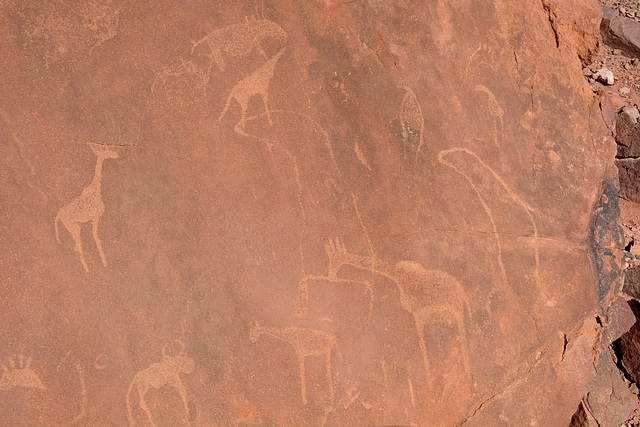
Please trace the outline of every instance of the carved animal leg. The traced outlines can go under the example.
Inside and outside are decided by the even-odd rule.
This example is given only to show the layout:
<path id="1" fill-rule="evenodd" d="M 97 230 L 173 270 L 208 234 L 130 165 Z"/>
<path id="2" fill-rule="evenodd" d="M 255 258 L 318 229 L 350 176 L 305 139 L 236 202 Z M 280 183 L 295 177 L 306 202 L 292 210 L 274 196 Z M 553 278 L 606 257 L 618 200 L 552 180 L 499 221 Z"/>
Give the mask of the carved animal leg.
<path id="1" fill-rule="evenodd" d="M 173 382 L 173 384 L 177 389 L 180 396 L 183 402 L 185 410 L 187 416 L 187 420 L 189 419 L 190 411 L 189 411 L 187 394 L 184 386 L 181 380 L 179 378 L 178 380 Z"/>
<path id="2" fill-rule="evenodd" d="M 326 362 L 327 378 L 329 387 L 330 395 L 330 400 L 333 404 L 334 398 L 334 389 L 332 377 L 331 355 L 332 353 L 330 350 L 326 355 Z"/>
<path id="3" fill-rule="evenodd" d="M 430 383 L 431 372 L 430 365 L 428 358 L 427 350 L 426 345 L 424 338 L 424 327 L 425 323 L 424 319 L 422 319 L 420 315 L 422 313 L 418 313 L 413 315 L 418 335 L 420 347 L 423 357 L 427 375 L 429 378 Z"/>
<path id="4" fill-rule="evenodd" d="M 102 260 L 103 266 L 107 267 L 107 263 L 105 255 L 98 234 L 98 227 L 99 217 L 97 217 L 92 220 L 92 230 L 94 239 L 100 255 Z"/>
<path id="5" fill-rule="evenodd" d="M 218 119 L 219 124 L 226 113 L 230 105 L 231 100 L 234 98 L 232 93 L 228 98 L 224 107 Z"/>
<path id="6" fill-rule="evenodd" d="M 215 48 L 211 47 L 211 50 L 212 56 L 221 71 L 225 71 L 225 63 L 224 58 L 222 52 L 220 48 Z"/>
<path id="7" fill-rule="evenodd" d="M 63 218 L 63 223 L 71 235 L 75 243 L 75 251 L 79 254 L 80 260 L 86 272 L 90 271 L 89 270 L 85 260 L 81 243 L 81 225 L 71 220 L 64 220 Z"/>
<path id="8" fill-rule="evenodd" d="M 304 279 L 299 282 L 298 287 L 298 293 L 296 301 L 296 309 L 294 315 L 297 317 L 302 317 L 306 315 L 308 311 L 309 296 L 308 293 L 308 283 L 306 279 Z"/>
<path id="9" fill-rule="evenodd" d="M 301 390 L 302 400 L 305 405 L 307 404 L 306 389 L 306 378 L 305 361 L 305 357 L 306 356 L 298 354 L 300 370 L 301 384 Z"/>
<path id="10" fill-rule="evenodd" d="M 146 395 L 146 389 L 143 393 L 143 391 L 139 389 L 140 405 L 140 406 L 146 414 L 148 419 L 151 424 L 151 425 L 155 426 L 155 424 L 153 421 L 151 412 L 146 403 L 145 400 L 144 396 Z"/>
<path id="11" fill-rule="evenodd" d="M 261 96 L 264 104 L 265 109 L 269 124 L 272 126 L 273 125 L 270 113 L 268 102 L 268 93 L 266 89 L 265 91 L 260 93 Z"/>
<path id="12" fill-rule="evenodd" d="M 471 376 L 471 366 L 469 354 L 469 347 L 467 337 L 467 333 L 465 324 L 464 319 L 464 313 L 456 312 L 454 316 L 455 317 L 459 335 L 458 339 L 460 346 L 460 350 L 462 357 L 462 362 L 464 367 L 464 371 L 467 375 Z"/>
<path id="13" fill-rule="evenodd" d="M 242 100 L 238 100 L 239 103 L 241 107 L 241 118 L 239 122 L 242 130 L 243 128 L 244 130 L 246 113 L 248 109 L 249 99 L 251 98 L 249 98 Z"/>

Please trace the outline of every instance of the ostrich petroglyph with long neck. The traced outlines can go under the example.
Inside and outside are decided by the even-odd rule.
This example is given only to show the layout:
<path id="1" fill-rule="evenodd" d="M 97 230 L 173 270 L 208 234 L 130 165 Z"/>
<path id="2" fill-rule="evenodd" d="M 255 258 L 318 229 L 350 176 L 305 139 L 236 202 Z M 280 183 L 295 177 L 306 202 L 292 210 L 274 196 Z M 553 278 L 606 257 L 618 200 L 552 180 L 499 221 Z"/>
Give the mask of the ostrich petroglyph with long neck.
<path id="1" fill-rule="evenodd" d="M 102 261 L 103 266 L 107 267 L 107 261 L 98 234 L 98 223 L 105 210 L 105 206 L 102 199 L 101 190 L 102 168 L 105 159 L 114 159 L 118 157 L 118 153 L 109 147 L 97 144 L 89 144 L 97 158 L 94 176 L 91 182 L 76 199 L 64 206 L 59 210 L 54 222 L 56 237 L 59 244 L 61 243 L 59 234 L 58 221 L 62 222 L 71 235 L 75 243 L 75 250 L 78 254 L 85 271 L 89 271 L 88 267 L 85 261 L 81 239 L 81 224 L 92 221 L 92 233 Z"/>
<path id="2" fill-rule="evenodd" d="M 252 342 L 256 342 L 261 335 L 267 335 L 292 345 L 298 358 L 301 381 L 301 390 L 302 400 L 304 404 L 308 404 L 306 392 L 306 375 L 305 362 L 307 357 L 312 356 L 325 356 L 326 360 L 326 371 L 329 388 L 331 403 L 334 399 L 334 389 L 332 375 L 332 364 L 331 357 L 334 349 L 337 353 L 339 358 L 343 360 L 337 340 L 336 335 L 329 332 L 306 328 L 296 327 L 278 328 L 262 326 L 256 321 L 250 328 L 250 338 Z"/>

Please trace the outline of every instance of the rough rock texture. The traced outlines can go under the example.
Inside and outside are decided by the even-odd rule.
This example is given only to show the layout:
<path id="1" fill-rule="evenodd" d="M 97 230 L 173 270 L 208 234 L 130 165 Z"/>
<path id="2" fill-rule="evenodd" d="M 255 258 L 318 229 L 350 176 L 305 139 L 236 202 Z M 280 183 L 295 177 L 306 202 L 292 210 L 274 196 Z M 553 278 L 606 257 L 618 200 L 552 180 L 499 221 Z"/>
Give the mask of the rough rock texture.
<path id="1" fill-rule="evenodd" d="M 616 159 L 615 163 L 619 171 L 619 192 L 620 196 L 634 203 L 640 203 L 640 158 L 624 158 L 622 159 Z"/>
<path id="2" fill-rule="evenodd" d="M 606 350 L 601 352 L 594 374 L 587 386 L 585 397 L 582 404 L 589 416 L 587 419 L 592 418 L 596 422 L 590 421 L 585 424 L 577 424 L 575 425 L 595 426 L 618 426 L 627 419 L 629 415 L 635 407 L 636 399 L 635 395 L 630 391 L 627 385 L 623 380 L 622 374 L 613 361 L 610 352 Z"/>
<path id="3" fill-rule="evenodd" d="M 0 418 L 3 424 L 135 424 L 418 425 L 567 425 L 581 399 L 598 356 L 601 328 L 594 316 L 605 311 L 617 289 L 622 237 L 617 223 L 617 178 L 611 162 L 616 150 L 597 99 L 580 71 L 597 49 L 600 8 L 595 0 L 401 2 L 397 1 L 213 1 L 165 2 L 110 0 L 92 2 L 8 0 L 0 3 L 0 170 L 0 357 L 8 363 L 0 378 Z"/>
<path id="4" fill-rule="evenodd" d="M 633 19 L 621 16 L 617 16 L 619 11 L 609 9 L 604 11 L 604 17 L 601 26 L 601 32 L 605 42 L 609 46 L 620 49 L 625 54 L 632 57 L 640 57 L 640 23 Z"/>
<path id="5" fill-rule="evenodd" d="M 616 116 L 615 125 L 615 130 L 616 134 L 615 138 L 618 145 L 617 157 L 621 158 L 640 157 L 640 125 L 628 113 L 621 112 Z"/>

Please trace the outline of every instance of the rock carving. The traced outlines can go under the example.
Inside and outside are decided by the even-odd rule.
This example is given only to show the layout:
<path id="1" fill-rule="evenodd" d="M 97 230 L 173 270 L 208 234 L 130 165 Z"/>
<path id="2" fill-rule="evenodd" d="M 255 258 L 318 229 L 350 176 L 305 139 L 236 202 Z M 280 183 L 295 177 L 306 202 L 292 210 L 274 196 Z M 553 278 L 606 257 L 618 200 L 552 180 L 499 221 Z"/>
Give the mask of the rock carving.
<path id="1" fill-rule="evenodd" d="M 475 90 L 486 94 L 488 98 L 489 102 L 488 107 L 489 113 L 493 116 L 495 123 L 494 122 L 495 130 L 495 145 L 499 148 L 504 138 L 504 124 L 503 120 L 504 112 L 497 100 L 494 94 L 490 89 L 480 83 L 479 85 L 477 85 Z"/>
<path id="2" fill-rule="evenodd" d="M 341 361 L 344 360 L 339 347 L 336 335 L 329 332 L 312 329 L 297 327 L 278 328 L 262 326 L 261 327 L 257 321 L 251 325 L 250 332 L 250 338 L 252 342 L 256 342 L 261 335 L 267 335 L 292 345 L 299 360 L 299 365 L 301 381 L 301 394 L 303 403 L 307 405 L 305 360 L 308 356 L 320 356 L 324 355 L 326 358 L 326 367 L 331 403 L 334 399 L 334 389 L 332 375 L 332 362 L 331 357 L 334 349 L 337 353 Z"/>
<path id="3" fill-rule="evenodd" d="M 46 388 L 35 371 L 30 367 L 31 361 L 30 357 L 25 360 L 24 355 L 19 355 L 17 364 L 11 356 L 7 358 L 9 363 L 8 365 L 2 364 L 0 367 L 2 370 L 2 377 L 0 377 L 0 390 L 8 390 L 17 387 L 40 389 L 44 390 Z"/>
<path id="4" fill-rule="evenodd" d="M 404 86 L 405 94 L 402 101 L 399 119 L 402 126 L 402 134 L 405 144 L 413 138 L 418 134 L 418 140 L 417 151 L 420 151 L 424 140 L 424 120 L 422 110 L 415 94 L 411 88 Z"/>
<path id="5" fill-rule="evenodd" d="M 179 376 L 180 373 L 192 373 L 195 369 L 195 364 L 194 360 L 186 355 L 185 350 L 185 345 L 180 341 L 175 341 L 181 344 L 182 347 L 177 356 L 171 356 L 166 354 L 166 347 L 162 349 L 162 361 L 157 363 L 152 364 L 135 375 L 128 389 L 126 400 L 129 421 L 130 425 L 134 425 L 133 409 L 131 405 L 131 394 L 134 387 L 137 389 L 139 397 L 139 405 L 145 413 L 150 423 L 155 426 L 151 412 L 146 403 L 145 396 L 148 390 L 152 388 L 156 389 L 168 385 L 177 389 L 183 403 L 187 417 L 189 417 L 189 409 L 187 395 L 185 388 Z"/>
<path id="6" fill-rule="evenodd" d="M 420 263 L 413 261 L 401 261 L 394 265 L 385 262 L 377 258 L 354 255 L 347 252 L 345 245 L 337 239 L 330 240 L 325 249 L 329 257 L 329 277 L 336 278 L 341 266 L 347 265 L 360 269 L 371 271 L 386 277 L 395 283 L 400 291 L 400 301 L 403 308 L 412 315 L 419 338 L 419 343 L 427 373 L 431 377 L 431 365 L 424 337 L 424 328 L 428 325 L 430 320 L 453 321 L 457 328 L 458 340 L 465 375 L 471 376 L 471 368 L 465 322 L 465 311 L 468 317 L 471 313 L 465 289 L 456 278 L 445 272 L 438 270 L 427 270 Z"/>
<path id="7" fill-rule="evenodd" d="M 93 180 L 82 192 L 77 198 L 61 208 L 58 212 L 54 222 L 56 237 L 59 244 L 61 243 L 59 235 L 58 222 L 61 221 L 70 233 L 75 243 L 75 249 L 86 272 L 90 271 L 89 270 L 84 257 L 81 240 L 81 224 L 92 221 L 92 233 L 102 260 L 103 266 L 107 267 L 107 261 L 98 234 L 98 223 L 105 209 L 101 194 L 102 165 L 105 159 L 114 159 L 118 157 L 118 153 L 112 149 L 106 146 L 94 143 L 90 144 L 92 150 L 97 157 L 96 167 Z"/>
<path id="8" fill-rule="evenodd" d="M 254 50 L 258 50 L 267 59 L 267 54 L 263 51 L 262 43 L 268 39 L 273 38 L 280 40 L 283 45 L 287 42 L 287 33 L 277 24 L 269 20 L 263 18 L 257 19 L 251 19 L 247 18 L 244 23 L 230 25 L 221 29 L 216 30 L 194 43 L 191 53 L 193 53 L 196 47 L 202 43 L 206 42 L 211 52 L 211 65 L 215 61 L 219 68 L 224 72 L 225 66 L 223 52 L 233 56 L 239 56 L 249 53 Z"/>
<path id="9" fill-rule="evenodd" d="M 253 73 L 239 81 L 232 89 L 218 120 L 220 122 L 226 113 L 230 105 L 232 99 L 235 99 L 241 107 L 241 118 L 238 124 L 240 128 L 244 128 L 246 114 L 250 99 L 255 95 L 260 95 L 263 101 L 268 120 L 271 126 L 272 122 L 268 102 L 268 93 L 269 85 L 274 74 L 276 65 L 284 50 L 283 48 Z"/>

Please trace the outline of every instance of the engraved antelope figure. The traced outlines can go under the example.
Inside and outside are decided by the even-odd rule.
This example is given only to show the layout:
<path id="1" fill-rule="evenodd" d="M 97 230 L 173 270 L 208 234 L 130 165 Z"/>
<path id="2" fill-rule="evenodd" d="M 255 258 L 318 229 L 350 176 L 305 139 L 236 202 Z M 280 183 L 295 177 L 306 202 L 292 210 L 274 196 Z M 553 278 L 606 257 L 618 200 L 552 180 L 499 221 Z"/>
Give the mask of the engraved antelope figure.
<path id="1" fill-rule="evenodd" d="M 153 388 L 156 389 L 169 385 L 177 389 L 183 403 L 188 418 L 189 412 L 187 394 L 185 388 L 179 376 L 180 373 L 192 373 L 195 369 L 195 364 L 194 360 L 186 355 L 184 342 L 176 340 L 181 344 L 181 349 L 177 356 L 171 356 L 166 354 L 166 346 L 162 350 L 162 361 L 157 363 L 152 364 L 135 375 L 128 389 L 126 400 L 129 421 L 130 425 L 134 425 L 133 415 L 133 411 L 130 400 L 132 391 L 135 385 L 138 392 L 139 398 L 139 405 L 145 413 L 150 423 L 154 425 L 151 412 L 148 407 L 145 401 L 145 396 L 149 389 Z"/>
<path id="2" fill-rule="evenodd" d="M 459 281 L 449 274 L 439 270 L 427 270 L 420 263 L 413 261 L 401 261 L 394 265 L 372 257 L 360 256 L 348 253 L 345 246 L 338 238 L 332 240 L 324 247 L 329 259 L 329 277 L 336 278 L 341 266 L 346 265 L 376 273 L 388 278 L 396 284 L 400 291 L 400 301 L 403 308 L 412 315 L 419 338 L 419 344 L 423 357 L 427 375 L 431 375 L 431 367 L 424 337 L 424 329 L 430 320 L 441 320 L 449 323 L 452 318 L 458 330 L 458 338 L 464 372 L 467 376 L 471 377 L 471 369 L 465 323 L 465 311 L 470 315 L 470 307 L 464 288 Z"/>
<path id="3" fill-rule="evenodd" d="M 81 224 L 92 221 L 92 233 L 102 260 L 103 266 L 107 267 L 107 261 L 98 234 L 98 223 L 105 210 L 101 194 L 102 165 L 105 159 L 114 159 L 118 157 L 118 153 L 111 148 L 93 143 L 89 145 L 97 158 L 96 166 L 94 176 L 92 181 L 75 200 L 60 208 L 55 219 L 54 224 L 57 242 L 61 243 L 59 235 L 58 222 L 62 222 L 71 235 L 75 243 L 75 251 L 79 254 L 80 260 L 86 272 L 90 271 L 89 270 L 84 257 L 81 240 Z"/>
<path id="4" fill-rule="evenodd" d="M 0 365 L 2 371 L 2 375 L 0 378 L 0 390 L 9 390 L 15 387 L 19 387 L 40 389 L 44 390 L 46 388 L 35 371 L 30 366 L 31 362 L 31 358 L 24 359 L 23 355 L 18 355 L 18 365 L 12 357 L 8 357 L 9 365 Z"/>
<path id="5" fill-rule="evenodd" d="M 334 349 L 337 353 L 341 361 L 344 361 L 338 344 L 336 335 L 332 333 L 313 329 L 296 327 L 278 328 L 262 326 L 256 321 L 250 328 L 250 340 L 255 343 L 261 335 L 267 335 L 292 345 L 298 358 L 301 382 L 301 393 L 303 404 L 308 404 L 306 393 L 306 377 L 305 362 L 307 357 L 312 356 L 326 356 L 326 370 L 331 402 L 334 400 L 334 389 L 332 375 L 332 366 L 331 357 Z"/>
<path id="6" fill-rule="evenodd" d="M 268 121 L 272 125 L 268 102 L 268 91 L 270 82 L 273 77 L 277 62 L 285 49 L 282 49 L 255 71 L 251 74 L 241 80 L 233 87 L 222 112 L 219 117 L 218 122 L 220 122 L 226 113 L 230 105 L 231 100 L 235 99 L 241 107 L 241 118 L 239 124 L 242 130 L 244 128 L 246 113 L 249 104 L 249 100 L 255 95 L 260 95 L 263 101 Z"/>
<path id="7" fill-rule="evenodd" d="M 214 60 L 222 72 L 225 68 L 223 52 L 233 56 L 238 56 L 246 54 L 256 49 L 267 59 L 267 54 L 263 51 L 262 43 L 269 38 L 279 39 L 284 46 L 287 39 L 287 33 L 277 24 L 269 20 L 263 18 L 259 19 L 249 19 L 247 18 L 244 23 L 230 25 L 221 29 L 216 30 L 194 43 L 191 54 L 200 43 L 206 42 L 212 54 L 210 69 Z"/>

